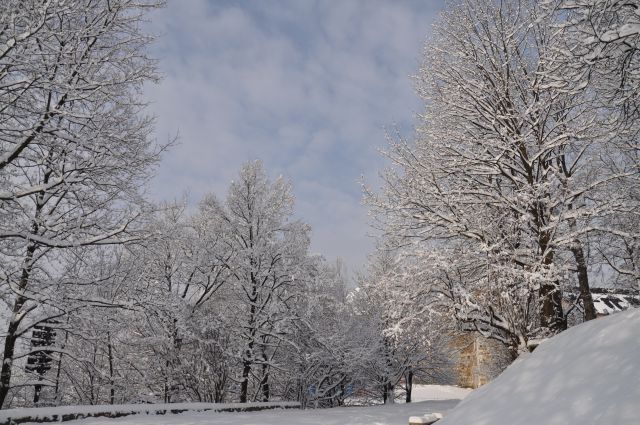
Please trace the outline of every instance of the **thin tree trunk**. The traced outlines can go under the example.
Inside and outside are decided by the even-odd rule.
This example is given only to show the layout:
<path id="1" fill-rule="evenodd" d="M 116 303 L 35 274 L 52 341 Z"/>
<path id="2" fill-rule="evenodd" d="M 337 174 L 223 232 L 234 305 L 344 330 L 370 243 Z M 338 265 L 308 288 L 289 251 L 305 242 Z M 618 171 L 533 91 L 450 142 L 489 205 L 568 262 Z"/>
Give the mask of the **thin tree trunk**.
<path id="1" fill-rule="evenodd" d="M 20 322 L 17 316 L 26 300 L 23 296 L 18 296 L 14 304 L 13 311 L 13 316 L 8 328 L 4 346 L 2 367 L 0 371 L 0 407 L 4 407 L 4 402 L 8 394 L 10 387 L 13 360 L 16 340 L 17 340 L 17 335 L 16 333 Z"/>
<path id="2" fill-rule="evenodd" d="M 566 321 L 564 317 L 562 305 L 562 293 L 557 283 L 553 284 L 542 284 L 540 290 L 540 297 L 542 300 L 542 305 L 540 321 L 541 327 L 546 328 L 555 333 L 566 329 Z"/>
<path id="3" fill-rule="evenodd" d="M 247 401 L 248 385 L 249 375 L 251 371 L 251 363 L 248 357 L 250 354 L 249 348 L 246 352 L 247 358 L 243 362 L 243 368 L 241 385 L 240 392 L 240 403 L 246 403 Z"/>
<path id="4" fill-rule="evenodd" d="M 539 291 L 541 305 L 540 314 L 540 327 L 549 329 L 552 333 L 556 333 L 566 329 L 566 322 L 563 311 L 562 302 L 562 292 L 560 288 L 559 282 L 546 282 L 541 284 Z M 553 264 L 554 254 L 549 248 L 550 234 L 546 231 L 540 234 L 538 242 L 541 252 L 546 253 L 543 260 L 545 265 L 549 266 Z"/>
<path id="5" fill-rule="evenodd" d="M 395 401 L 394 387 L 391 383 L 387 383 L 383 385 L 383 400 L 384 404 L 393 404 Z"/>
<path id="6" fill-rule="evenodd" d="M 16 342 L 19 336 L 17 332 L 19 325 L 25 316 L 23 310 L 24 305 L 28 300 L 24 293 L 29 283 L 33 265 L 35 252 L 38 248 L 35 243 L 30 243 L 27 247 L 17 291 L 16 299 L 13 306 L 11 318 L 5 339 L 2 366 L 0 370 L 0 409 L 4 408 L 4 403 L 10 389 L 13 361 Z M 37 196 L 33 220 L 31 224 L 31 233 L 37 235 L 40 228 L 39 222 L 43 205 L 44 192 L 40 192 Z M 50 170 L 44 174 L 43 184 L 47 183 L 51 174 Z M 53 151 L 49 151 L 48 159 L 50 159 Z"/>
<path id="7" fill-rule="evenodd" d="M 261 384 L 262 391 L 263 397 L 262 401 L 264 402 L 268 402 L 270 397 L 270 391 L 269 378 L 268 367 L 265 365 L 263 365 L 263 376 Z"/>
<path id="8" fill-rule="evenodd" d="M 262 398 L 262 402 L 268 402 L 270 397 L 269 373 L 268 359 L 266 354 L 263 350 L 262 359 L 263 359 L 262 370 L 262 377 L 260 385 L 262 392 L 263 397 Z"/>
<path id="9" fill-rule="evenodd" d="M 115 404 L 115 399 L 114 376 L 113 357 L 111 340 L 109 331 L 107 334 L 107 340 L 108 356 L 109 366 L 110 388 L 110 403 L 111 405 Z"/>
<path id="10" fill-rule="evenodd" d="M 255 324 L 257 293 L 257 286 L 258 284 L 255 276 L 252 271 L 250 278 L 252 288 L 249 300 L 251 304 L 249 311 L 249 319 L 248 324 L 251 329 L 249 337 L 250 339 L 248 343 L 243 362 L 243 366 L 242 379 L 240 391 L 240 403 L 247 403 L 248 389 L 248 383 L 250 374 L 252 367 L 252 362 L 254 342 L 256 331 Z M 253 237 L 252 229 L 250 229 L 250 239 L 252 245 Z M 252 258 L 251 263 L 253 267 L 254 262 Z"/>
<path id="11" fill-rule="evenodd" d="M 57 368 L 56 374 L 55 385 L 55 391 L 54 391 L 56 403 L 59 404 L 62 398 L 59 393 L 60 383 L 61 369 L 62 359 L 64 354 L 60 351 Z M 64 341 L 61 347 L 62 350 L 65 350 L 68 339 L 68 332 L 69 331 L 65 330 L 65 336 Z M 67 316 L 67 325 L 69 322 L 69 316 Z"/>
<path id="12" fill-rule="evenodd" d="M 33 257 L 36 250 L 36 245 L 30 244 L 27 248 L 24 264 L 18 287 L 18 294 L 14 303 L 11 320 L 7 332 L 4 345 L 2 366 L 0 370 L 0 408 L 4 408 L 4 404 L 10 388 L 15 347 L 16 342 L 19 336 L 17 332 L 21 321 L 24 317 L 22 310 L 27 299 L 22 293 L 26 288 L 28 284 L 32 265 Z M 34 225 L 36 232 L 38 226 Z"/>
<path id="13" fill-rule="evenodd" d="M 580 296 L 583 304 L 584 312 L 584 320 L 587 321 L 592 320 L 596 318 L 596 312 L 590 289 L 587 266 L 582 243 L 577 237 L 573 242 L 571 249 L 576 262 L 577 274 Z M 571 178 L 571 174 L 566 165 L 566 159 L 563 154 L 560 159 L 560 164 L 567 178 Z M 575 231 L 577 227 L 576 219 L 571 219 L 569 222 L 570 230 Z M 573 204 L 569 204 L 568 209 L 573 211 Z"/>
<path id="14" fill-rule="evenodd" d="M 252 363 L 251 359 L 253 354 L 253 347 L 254 343 L 253 336 L 253 331 L 250 336 L 252 338 L 249 342 L 247 348 L 245 352 L 245 357 L 243 361 L 243 365 L 242 378 L 240 392 L 240 403 L 247 403 L 249 378 L 251 371 L 252 367 Z M 254 308 L 252 304 L 252 311 Z"/>
<path id="15" fill-rule="evenodd" d="M 42 389 L 42 385 L 40 384 L 35 384 L 34 387 L 34 393 L 33 404 L 37 406 L 39 402 L 40 398 L 40 394 Z M 42 381 L 42 376 L 39 376 L 38 379 L 39 382 Z"/>
<path id="16" fill-rule="evenodd" d="M 406 395 L 405 402 L 407 403 L 411 403 L 412 401 L 412 388 L 413 374 L 412 370 L 409 370 L 406 376 L 406 383 L 405 381 L 406 387 Z"/>
<path id="17" fill-rule="evenodd" d="M 170 381 L 169 375 L 170 365 L 170 361 L 167 359 L 165 363 L 166 369 L 165 368 L 164 385 L 164 403 L 170 403 L 169 381 Z"/>

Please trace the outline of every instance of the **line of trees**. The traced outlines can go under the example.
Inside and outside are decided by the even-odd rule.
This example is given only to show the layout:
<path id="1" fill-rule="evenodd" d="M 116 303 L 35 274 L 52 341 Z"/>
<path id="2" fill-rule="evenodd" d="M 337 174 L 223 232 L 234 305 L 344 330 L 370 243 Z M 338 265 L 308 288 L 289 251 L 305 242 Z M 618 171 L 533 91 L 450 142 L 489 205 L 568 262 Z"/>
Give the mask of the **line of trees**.
<path id="1" fill-rule="evenodd" d="M 439 372 L 429 360 L 440 354 L 424 334 L 402 334 L 411 345 L 386 334 L 382 303 L 390 300 L 367 288 L 348 295 L 344 266 L 339 262 L 332 264 L 308 251 L 310 230 L 306 224 L 293 219 L 291 187 L 283 178 L 269 181 L 259 161 L 246 163 L 223 201 L 207 194 L 192 213 L 181 203 L 166 204 L 149 214 L 139 230 L 139 239 L 79 252 L 74 250 L 69 268 L 50 270 L 51 290 L 61 293 L 59 298 L 43 292 L 29 302 L 46 313 L 32 316 L 36 324 L 17 335 L 4 406 L 200 401 L 205 402 L 296 400 L 308 407 L 341 406 L 348 397 L 395 399 L 394 387 L 408 374 L 422 379 Z"/>
<path id="2" fill-rule="evenodd" d="M 310 227 L 293 217 L 292 186 L 281 178 L 271 182 L 259 161 L 245 164 L 223 200 L 207 194 L 195 210 L 188 213 L 185 201 L 155 206 L 144 197 L 145 186 L 167 145 L 159 144 L 152 138 L 153 120 L 146 115 L 141 86 L 158 80 L 154 60 L 146 54 L 152 38 L 140 29 L 147 12 L 162 5 L 157 0 L 79 0 L 74 2 L 9 0 L 0 3 L 0 291 L 3 352 L 0 376 L 0 407 L 140 402 L 298 400 L 308 406 L 338 405 L 357 391 L 374 391 L 394 400 L 389 391 L 409 369 L 418 376 L 425 357 L 403 352 L 383 334 L 385 327 L 361 295 L 347 295 L 344 267 L 309 253 Z M 410 343 L 427 351 L 424 339 Z"/>

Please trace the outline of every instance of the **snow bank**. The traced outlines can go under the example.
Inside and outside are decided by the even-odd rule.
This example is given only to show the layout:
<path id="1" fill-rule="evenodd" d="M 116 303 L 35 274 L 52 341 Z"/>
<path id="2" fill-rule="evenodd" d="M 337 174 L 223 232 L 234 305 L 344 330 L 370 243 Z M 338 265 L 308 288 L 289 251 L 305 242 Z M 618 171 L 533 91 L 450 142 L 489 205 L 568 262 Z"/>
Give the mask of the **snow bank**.
<path id="1" fill-rule="evenodd" d="M 35 408 L 24 408 L 0 410 L 0 425 L 33 422 L 60 422 L 91 417 L 106 417 L 113 418 L 138 414 L 144 414 L 161 415 L 169 413 L 175 414 L 186 412 L 245 412 L 275 409 L 284 409 L 299 408 L 300 404 L 296 402 L 263 402 L 259 403 L 189 403 L 154 404 L 101 405 L 85 406 L 66 406 Z"/>
<path id="2" fill-rule="evenodd" d="M 527 425 L 534 424 L 557 425 L 579 425 L 598 424 L 637 425 L 640 421 L 640 308 L 627 311 L 576 326 L 541 344 L 533 353 L 520 358 L 492 382 L 473 392 L 442 420 L 436 425 Z"/>

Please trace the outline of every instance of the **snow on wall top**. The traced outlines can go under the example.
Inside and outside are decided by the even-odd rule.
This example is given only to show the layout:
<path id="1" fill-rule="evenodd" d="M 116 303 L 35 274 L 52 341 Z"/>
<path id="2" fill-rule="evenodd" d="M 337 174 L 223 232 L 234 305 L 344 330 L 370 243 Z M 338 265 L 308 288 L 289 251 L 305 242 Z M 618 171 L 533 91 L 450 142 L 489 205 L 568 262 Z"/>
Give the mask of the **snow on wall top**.
<path id="1" fill-rule="evenodd" d="M 638 425 L 640 416 L 640 309 L 631 309 L 624 312 L 594 320 L 572 328 L 541 344 L 533 353 L 522 356 L 493 381 L 472 393 L 442 420 L 437 425 L 528 425 L 538 423 L 548 425 L 574 425 L 597 424 Z"/>
<path id="2" fill-rule="evenodd" d="M 141 414 L 154 414 L 159 411 L 178 412 L 186 411 L 190 412 L 248 410 L 255 408 L 265 409 L 274 408 L 296 408 L 301 405 L 296 402 L 270 402 L 248 403 L 196 403 L 147 404 L 96 405 L 44 407 L 40 408 L 20 408 L 0 410 L 0 423 L 4 423 L 16 418 L 24 418 L 28 417 L 38 421 L 43 420 L 47 421 L 52 420 L 57 421 L 65 415 L 98 416 L 102 414 L 118 415 Z"/>

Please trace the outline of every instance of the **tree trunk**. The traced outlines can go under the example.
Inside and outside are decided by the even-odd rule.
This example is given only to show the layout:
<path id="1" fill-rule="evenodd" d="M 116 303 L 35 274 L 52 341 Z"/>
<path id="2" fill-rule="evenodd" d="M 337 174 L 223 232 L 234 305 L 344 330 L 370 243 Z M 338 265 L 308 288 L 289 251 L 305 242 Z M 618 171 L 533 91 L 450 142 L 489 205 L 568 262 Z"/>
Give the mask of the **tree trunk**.
<path id="1" fill-rule="evenodd" d="M 40 394 L 42 389 L 42 385 L 40 384 L 35 384 L 34 387 L 34 393 L 33 404 L 37 406 L 39 402 L 40 398 Z M 37 381 L 41 381 L 43 377 L 39 376 Z"/>
<path id="2" fill-rule="evenodd" d="M 596 318 L 596 312 L 592 296 L 590 290 L 589 281 L 586 262 L 581 242 L 576 240 L 571 250 L 576 261 L 578 283 L 579 285 L 580 297 L 582 301 L 584 309 L 584 320 L 587 321 L 592 320 Z"/>
<path id="3" fill-rule="evenodd" d="M 406 388 L 406 395 L 405 402 L 407 403 L 411 403 L 412 399 L 412 386 L 413 374 L 412 370 L 409 370 L 406 376 L 406 380 L 405 384 Z"/>
<path id="4" fill-rule="evenodd" d="M 248 387 L 248 383 L 249 377 L 251 370 L 251 363 L 249 359 L 250 351 L 248 349 L 246 353 L 247 357 L 243 362 L 243 368 L 241 385 L 240 392 L 240 403 L 246 403 L 247 401 Z"/>
<path id="5" fill-rule="evenodd" d="M 250 373 L 251 373 L 252 365 L 253 347 L 254 343 L 253 339 L 251 339 L 245 352 L 245 357 L 243 361 L 243 365 L 242 378 L 240 392 L 240 403 L 246 403 L 248 396 L 248 385 Z M 253 338 L 253 331 L 250 337 Z M 252 308 L 253 311 L 253 305 Z"/>
<path id="6" fill-rule="evenodd" d="M 114 378 L 114 374 L 113 357 L 111 340 L 109 331 L 107 333 L 107 340 L 108 356 L 109 366 L 110 388 L 110 403 L 111 405 L 115 404 L 115 397 Z"/>
<path id="7" fill-rule="evenodd" d="M 165 362 L 165 366 L 164 387 L 164 393 L 163 402 L 166 403 L 170 403 L 170 386 L 169 384 L 170 380 L 169 376 L 170 366 L 170 361 L 167 359 Z"/>
<path id="8" fill-rule="evenodd" d="M 564 317 L 562 305 L 562 293 L 559 287 L 559 284 L 551 284 L 547 283 L 540 286 L 540 297 L 542 301 L 540 320 L 541 327 L 549 329 L 554 334 L 566 329 L 566 321 Z"/>
<path id="9" fill-rule="evenodd" d="M 15 345 L 17 338 L 16 332 L 18 327 L 19 322 L 16 321 L 16 315 L 20 310 L 21 306 L 24 302 L 24 298 L 19 295 L 14 305 L 14 317 L 9 326 L 5 340 L 3 356 L 3 363 L 0 372 L 0 407 L 4 407 L 4 402 L 9 392 L 10 386 Z"/>
<path id="10" fill-rule="evenodd" d="M 60 391 L 60 385 L 61 369 L 63 354 L 61 351 L 58 359 L 58 363 L 56 372 L 55 387 L 54 391 L 56 404 L 60 404 L 61 398 L 62 398 L 59 393 Z M 64 341 L 61 347 L 62 351 L 66 348 L 66 344 L 68 339 L 68 331 L 65 330 L 65 336 Z M 67 325 L 69 322 L 69 316 L 67 316 Z"/>
<path id="11" fill-rule="evenodd" d="M 270 397 L 270 386 L 268 380 L 269 377 L 267 372 L 263 377 L 263 379 L 261 385 L 263 397 L 262 400 L 264 402 L 268 402 Z"/>
<path id="12" fill-rule="evenodd" d="M 562 300 L 562 293 L 559 282 L 543 282 L 540 287 L 539 294 L 541 304 L 540 313 L 540 326 L 547 329 L 554 334 L 566 329 L 566 322 L 563 311 Z M 545 253 L 543 261 L 546 266 L 552 266 L 554 259 L 554 253 L 549 247 L 550 235 L 548 231 L 540 232 L 538 242 L 541 252 Z"/>
<path id="13" fill-rule="evenodd" d="M 383 398 L 384 404 L 393 404 L 395 401 L 394 387 L 391 383 L 387 383 L 383 386 L 384 394 Z"/>
<path id="14" fill-rule="evenodd" d="M 248 383 L 252 365 L 253 349 L 255 340 L 254 339 L 257 331 L 255 327 L 256 307 L 258 283 L 253 271 L 250 276 L 251 288 L 251 295 L 249 298 L 250 303 L 248 326 L 251 330 L 249 336 L 249 340 L 243 361 L 243 366 L 242 379 L 240 391 L 240 403 L 247 403 L 248 389 Z M 250 231 L 250 240 L 252 245 L 253 237 L 252 228 Z M 254 262 L 252 258 L 251 262 L 252 268 L 254 263 Z"/>
<path id="15" fill-rule="evenodd" d="M 269 370 L 267 362 L 267 358 L 266 354 L 263 354 L 262 374 L 261 387 L 263 397 L 262 402 L 268 402 L 270 397 L 269 374 Z"/>
<path id="16" fill-rule="evenodd" d="M 2 366 L 0 372 L 0 409 L 4 407 L 4 403 L 10 389 L 15 346 L 18 336 L 18 328 L 21 322 L 24 317 L 22 309 L 27 299 L 21 292 L 25 290 L 28 284 L 31 271 L 33 257 L 36 250 L 36 245 L 30 244 L 27 248 L 24 264 L 18 288 L 18 294 L 14 303 L 11 320 L 7 332 L 4 345 Z M 37 233 L 37 225 L 34 225 L 35 230 Z"/>

